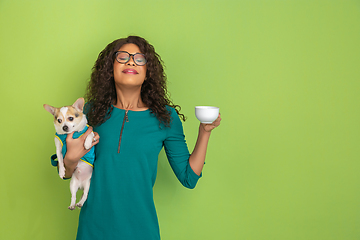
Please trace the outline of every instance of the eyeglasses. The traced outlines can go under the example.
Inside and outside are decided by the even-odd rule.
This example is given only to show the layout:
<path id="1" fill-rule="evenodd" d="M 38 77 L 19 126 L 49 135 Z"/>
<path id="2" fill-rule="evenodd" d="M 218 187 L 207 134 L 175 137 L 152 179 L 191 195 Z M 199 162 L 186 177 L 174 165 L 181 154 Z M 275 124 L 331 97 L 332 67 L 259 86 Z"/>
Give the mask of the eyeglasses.
<path id="1" fill-rule="evenodd" d="M 134 63 L 139 66 L 144 66 L 146 63 L 145 55 L 140 53 L 132 54 L 129 53 L 125 51 L 118 51 L 115 53 L 115 57 L 118 62 L 123 64 L 128 63 L 132 55 Z"/>

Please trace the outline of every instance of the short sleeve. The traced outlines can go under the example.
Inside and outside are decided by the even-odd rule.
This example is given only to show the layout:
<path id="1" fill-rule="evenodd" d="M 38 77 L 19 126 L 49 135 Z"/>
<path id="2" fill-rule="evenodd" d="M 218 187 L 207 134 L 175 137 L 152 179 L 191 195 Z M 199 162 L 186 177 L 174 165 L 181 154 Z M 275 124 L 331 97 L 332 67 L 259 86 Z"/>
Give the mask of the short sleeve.
<path id="1" fill-rule="evenodd" d="M 167 132 L 166 138 L 164 142 L 164 148 L 170 165 L 176 176 L 183 186 L 192 189 L 196 186 L 197 182 L 202 175 L 198 176 L 192 169 L 189 163 L 190 154 L 185 140 L 185 136 L 183 130 L 182 124 L 178 115 L 174 109 L 170 108 L 172 120 L 170 128 L 166 128 Z"/>

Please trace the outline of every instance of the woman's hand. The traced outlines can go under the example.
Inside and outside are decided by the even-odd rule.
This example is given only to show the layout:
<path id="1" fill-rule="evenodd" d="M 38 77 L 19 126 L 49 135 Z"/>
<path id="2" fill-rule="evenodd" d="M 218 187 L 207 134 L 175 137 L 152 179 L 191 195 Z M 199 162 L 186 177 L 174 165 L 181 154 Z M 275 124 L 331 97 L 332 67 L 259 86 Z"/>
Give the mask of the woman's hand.
<path id="1" fill-rule="evenodd" d="M 200 124 L 200 128 L 201 128 L 206 132 L 211 132 L 212 130 L 220 125 L 221 117 L 220 112 L 218 116 L 218 117 L 214 122 L 210 124 L 206 124 L 202 123 Z"/>
<path id="2" fill-rule="evenodd" d="M 89 152 L 91 148 L 88 149 L 89 150 L 85 149 L 84 145 L 86 137 L 92 132 L 93 128 L 89 127 L 85 133 L 80 137 L 76 139 L 73 139 L 73 133 L 68 134 L 66 140 L 67 147 L 67 151 L 65 156 L 64 159 L 64 163 L 66 171 L 65 172 L 65 176 L 66 178 L 70 178 L 76 167 L 78 162 L 85 154 Z M 94 138 L 92 143 L 92 147 L 98 143 L 100 137 L 98 133 L 94 132 Z"/>
<path id="3" fill-rule="evenodd" d="M 85 149 L 84 145 L 86 137 L 92 132 L 93 128 L 89 127 L 85 133 L 80 137 L 76 139 L 73 139 L 73 132 L 67 135 L 66 142 L 67 146 L 66 159 L 70 162 L 76 162 L 87 153 L 91 150 L 89 149 Z M 99 136 L 95 131 L 94 133 L 95 135 L 91 147 L 95 145 L 99 142 Z"/>

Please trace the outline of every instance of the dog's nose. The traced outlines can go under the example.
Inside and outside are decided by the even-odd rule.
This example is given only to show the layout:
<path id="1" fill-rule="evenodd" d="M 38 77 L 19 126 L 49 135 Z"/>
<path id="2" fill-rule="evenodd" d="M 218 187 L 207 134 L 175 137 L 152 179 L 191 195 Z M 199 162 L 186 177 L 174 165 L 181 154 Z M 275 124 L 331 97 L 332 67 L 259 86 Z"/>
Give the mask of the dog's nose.
<path id="1" fill-rule="evenodd" d="M 69 127 L 65 125 L 64 127 L 63 125 L 63 129 L 66 133 L 69 129 Z"/>

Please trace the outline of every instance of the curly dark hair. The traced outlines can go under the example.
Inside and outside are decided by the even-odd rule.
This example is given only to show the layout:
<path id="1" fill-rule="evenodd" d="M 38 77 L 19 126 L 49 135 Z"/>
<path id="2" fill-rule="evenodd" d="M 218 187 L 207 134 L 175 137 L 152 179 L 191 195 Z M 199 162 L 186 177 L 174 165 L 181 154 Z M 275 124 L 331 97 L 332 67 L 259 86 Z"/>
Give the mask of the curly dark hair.
<path id="1" fill-rule="evenodd" d="M 167 110 L 166 106 L 173 107 L 184 122 L 187 118 L 180 113 L 181 107 L 178 105 L 174 105 L 170 99 L 167 89 L 167 78 L 164 71 L 163 62 L 160 57 L 155 51 L 154 47 L 143 38 L 136 36 L 129 36 L 125 38 L 118 39 L 107 45 L 103 51 L 101 51 L 92 70 L 91 78 L 87 87 L 85 98 L 88 103 L 86 108 L 87 116 L 90 125 L 95 126 L 101 125 L 109 118 L 114 107 L 113 106 L 117 99 L 114 79 L 113 66 L 115 59 L 115 52 L 119 50 L 123 45 L 131 43 L 137 45 L 142 53 L 144 54 L 147 61 L 146 81 L 142 84 L 141 91 L 141 98 L 145 105 L 149 108 L 151 113 L 155 115 L 159 121 L 160 125 L 162 124 L 166 127 L 169 127 L 171 122 L 171 113 Z"/>

